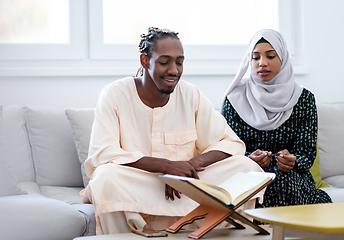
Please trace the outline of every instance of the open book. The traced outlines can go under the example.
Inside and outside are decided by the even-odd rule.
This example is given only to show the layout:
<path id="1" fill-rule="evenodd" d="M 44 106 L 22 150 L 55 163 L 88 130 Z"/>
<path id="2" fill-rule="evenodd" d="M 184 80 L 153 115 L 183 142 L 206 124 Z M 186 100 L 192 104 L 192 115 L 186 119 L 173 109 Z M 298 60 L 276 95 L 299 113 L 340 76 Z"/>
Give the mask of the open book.
<path id="1" fill-rule="evenodd" d="M 224 203 L 225 205 L 237 208 L 267 186 L 275 177 L 275 173 L 261 172 L 249 172 L 245 173 L 239 172 L 234 175 L 219 185 L 216 186 L 197 179 L 172 175 L 159 175 L 163 181 L 192 199 L 201 204 L 208 205 L 212 205 L 212 203 L 207 202 L 202 195 L 206 194 Z"/>

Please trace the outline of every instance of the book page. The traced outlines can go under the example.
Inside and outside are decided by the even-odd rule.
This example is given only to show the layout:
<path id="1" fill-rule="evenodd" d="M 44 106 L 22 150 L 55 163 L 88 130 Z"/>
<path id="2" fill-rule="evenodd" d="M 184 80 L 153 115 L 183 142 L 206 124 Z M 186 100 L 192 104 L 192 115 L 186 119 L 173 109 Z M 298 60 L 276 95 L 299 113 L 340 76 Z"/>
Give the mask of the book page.
<path id="1" fill-rule="evenodd" d="M 217 186 L 210 184 L 207 183 L 200 180 L 194 179 L 191 183 L 196 186 L 213 196 L 222 201 L 227 205 L 231 204 L 232 202 L 232 198 L 228 191 L 218 186 Z"/>
<path id="2" fill-rule="evenodd" d="M 271 179 L 273 179 L 275 175 L 273 172 L 273 174 L 261 172 L 253 172 L 243 173 L 239 172 L 218 186 L 222 188 L 229 192 L 232 198 L 232 204 L 235 205 L 242 200 L 256 189 L 257 189 Z M 238 198 L 239 196 L 243 196 L 239 199 Z"/>

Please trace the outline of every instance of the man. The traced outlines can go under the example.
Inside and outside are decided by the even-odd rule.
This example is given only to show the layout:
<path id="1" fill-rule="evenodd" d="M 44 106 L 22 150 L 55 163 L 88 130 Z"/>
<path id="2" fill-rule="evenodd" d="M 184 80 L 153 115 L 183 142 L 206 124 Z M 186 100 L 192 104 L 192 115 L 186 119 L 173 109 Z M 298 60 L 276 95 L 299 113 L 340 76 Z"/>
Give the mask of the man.
<path id="1" fill-rule="evenodd" d="M 91 180 L 84 194 L 84 202 L 92 202 L 95 208 L 97 223 L 97 234 L 121 233 L 150 228 L 156 230 L 165 229 L 194 209 L 198 204 L 157 179 L 159 174 L 170 174 L 198 178 L 213 184 L 219 184 L 237 172 L 262 171 L 258 165 L 244 156 L 245 145 L 228 126 L 224 118 L 212 108 L 211 104 L 195 86 L 180 80 L 183 70 L 184 54 L 182 45 L 176 32 L 149 27 L 148 35 L 143 35 L 139 46 L 141 54 L 140 59 L 143 70 L 142 76 L 134 78 L 130 77 L 113 82 L 104 88 L 97 104 L 90 144 L 89 155 L 85 165 L 87 173 Z M 254 208 L 254 199 L 245 204 L 243 208 Z"/>

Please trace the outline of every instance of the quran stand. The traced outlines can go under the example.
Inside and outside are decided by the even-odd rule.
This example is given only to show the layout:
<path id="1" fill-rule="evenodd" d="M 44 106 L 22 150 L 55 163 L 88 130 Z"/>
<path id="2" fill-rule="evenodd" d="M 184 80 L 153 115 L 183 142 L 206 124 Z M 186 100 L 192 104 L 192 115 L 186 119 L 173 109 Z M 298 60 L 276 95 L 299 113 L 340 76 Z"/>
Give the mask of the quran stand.
<path id="1" fill-rule="evenodd" d="M 238 213 L 233 209 L 229 208 L 227 209 L 223 209 L 215 208 L 203 205 L 200 205 L 188 214 L 175 223 L 173 225 L 166 229 L 167 232 L 174 233 L 178 232 L 184 225 L 189 224 L 198 219 L 205 219 L 204 223 L 203 223 L 199 229 L 193 232 L 188 235 L 189 238 L 198 239 L 222 222 L 226 221 L 234 226 L 239 229 L 245 229 L 245 227 L 238 223 L 233 220 L 232 218 L 236 219 L 240 221 L 244 224 L 246 224 L 257 230 L 260 234 L 265 235 L 270 235 L 267 231 L 255 224 L 248 219 Z"/>

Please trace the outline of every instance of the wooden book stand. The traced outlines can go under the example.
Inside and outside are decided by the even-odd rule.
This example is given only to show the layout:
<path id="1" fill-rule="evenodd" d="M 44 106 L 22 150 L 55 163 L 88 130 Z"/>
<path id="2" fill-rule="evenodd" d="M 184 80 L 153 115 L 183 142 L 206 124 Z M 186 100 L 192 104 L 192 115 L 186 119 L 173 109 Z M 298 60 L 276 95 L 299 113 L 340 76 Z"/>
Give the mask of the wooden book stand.
<path id="1" fill-rule="evenodd" d="M 226 221 L 234 226 L 239 229 L 245 229 L 244 226 L 234 221 L 233 218 L 238 220 L 245 224 L 249 225 L 263 235 L 269 235 L 269 232 L 260 227 L 231 208 L 223 209 L 215 208 L 203 205 L 200 205 L 188 214 L 175 223 L 173 225 L 166 229 L 167 232 L 174 233 L 178 232 L 184 225 L 192 223 L 195 220 L 204 218 L 205 221 L 198 230 L 195 231 L 188 235 L 189 238 L 198 239 L 222 222 Z"/>
<path id="2" fill-rule="evenodd" d="M 239 229 L 245 229 L 245 227 L 234 220 L 238 220 L 242 223 L 248 225 L 259 232 L 259 234 L 266 235 L 271 234 L 236 211 L 239 207 L 249 200 L 257 193 L 266 187 L 272 180 L 271 179 L 251 193 L 246 198 L 236 205 L 227 205 L 222 201 L 205 191 L 187 181 L 166 177 L 167 178 L 162 177 L 163 181 L 200 204 L 199 206 L 168 228 L 167 227 L 166 232 L 175 233 L 181 229 L 184 225 L 189 224 L 198 219 L 206 219 L 199 229 L 188 235 L 191 238 L 198 239 L 222 222 L 226 221 Z"/>

